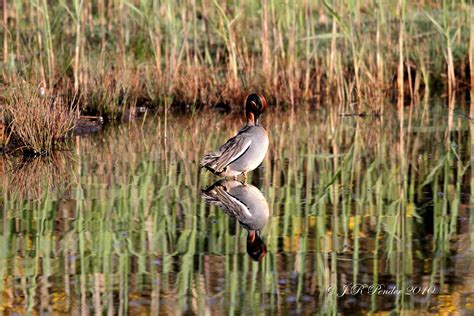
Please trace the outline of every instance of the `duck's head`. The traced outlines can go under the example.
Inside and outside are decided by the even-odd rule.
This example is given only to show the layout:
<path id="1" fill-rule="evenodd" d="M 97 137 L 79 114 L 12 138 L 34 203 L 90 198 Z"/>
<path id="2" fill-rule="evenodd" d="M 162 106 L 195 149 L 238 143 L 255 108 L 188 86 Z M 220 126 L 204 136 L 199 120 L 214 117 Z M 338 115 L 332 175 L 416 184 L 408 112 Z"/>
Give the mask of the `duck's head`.
<path id="1" fill-rule="evenodd" d="M 247 252 L 250 257 L 255 261 L 259 261 L 266 255 L 267 251 L 266 245 L 260 237 L 259 231 L 257 230 L 250 230 L 247 237 Z"/>
<path id="2" fill-rule="evenodd" d="M 267 103 L 264 97 L 261 95 L 253 93 L 254 94 L 249 94 L 246 99 L 245 106 L 247 122 L 248 125 L 258 125 L 258 119 L 259 117 L 264 111 L 266 109 Z"/>

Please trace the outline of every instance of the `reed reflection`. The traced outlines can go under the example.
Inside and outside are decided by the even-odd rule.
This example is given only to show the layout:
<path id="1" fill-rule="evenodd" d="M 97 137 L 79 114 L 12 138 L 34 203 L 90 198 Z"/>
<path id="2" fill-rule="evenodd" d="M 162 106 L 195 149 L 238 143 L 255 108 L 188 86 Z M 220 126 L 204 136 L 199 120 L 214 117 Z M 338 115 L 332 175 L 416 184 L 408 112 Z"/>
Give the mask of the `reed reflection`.
<path id="1" fill-rule="evenodd" d="M 260 231 L 267 223 L 269 219 L 269 209 L 267 201 L 260 190 L 255 186 L 248 184 L 244 184 L 238 181 L 232 180 L 220 180 L 215 183 L 203 191 L 201 195 L 205 202 L 209 204 L 218 206 L 228 215 L 237 219 L 242 226 L 248 231 L 247 242 L 247 253 L 254 261 L 260 261 L 266 255 L 267 251 L 266 246 L 260 235 Z"/>
<path id="2" fill-rule="evenodd" d="M 26 158 L 22 156 L 12 156 L 0 159 L 0 183 L 2 184 L 4 191 L 15 195 L 17 199 L 25 198 L 26 199 L 35 199 L 40 197 L 50 191 L 59 191 L 70 185 L 74 169 L 70 166 L 76 162 L 76 157 L 72 151 L 57 151 L 49 155 L 32 158 Z"/>

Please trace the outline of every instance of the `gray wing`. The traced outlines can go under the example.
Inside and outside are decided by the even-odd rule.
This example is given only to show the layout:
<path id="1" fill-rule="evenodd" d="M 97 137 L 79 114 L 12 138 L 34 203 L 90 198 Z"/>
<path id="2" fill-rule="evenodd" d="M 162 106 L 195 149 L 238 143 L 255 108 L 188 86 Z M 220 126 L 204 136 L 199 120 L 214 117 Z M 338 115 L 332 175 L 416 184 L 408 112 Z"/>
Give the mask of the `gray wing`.
<path id="1" fill-rule="evenodd" d="M 214 204 L 221 208 L 224 212 L 231 216 L 236 217 L 240 221 L 252 217 L 252 215 L 247 205 L 237 198 L 228 193 L 222 186 L 217 186 L 208 191 L 202 193 L 204 200 L 208 203 Z"/>
<path id="2" fill-rule="evenodd" d="M 210 166 L 211 168 L 220 172 L 224 170 L 227 166 L 236 160 L 244 154 L 250 147 L 251 143 L 251 139 L 241 134 L 230 139 L 223 145 L 219 149 L 220 156 L 216 158 Z"/>

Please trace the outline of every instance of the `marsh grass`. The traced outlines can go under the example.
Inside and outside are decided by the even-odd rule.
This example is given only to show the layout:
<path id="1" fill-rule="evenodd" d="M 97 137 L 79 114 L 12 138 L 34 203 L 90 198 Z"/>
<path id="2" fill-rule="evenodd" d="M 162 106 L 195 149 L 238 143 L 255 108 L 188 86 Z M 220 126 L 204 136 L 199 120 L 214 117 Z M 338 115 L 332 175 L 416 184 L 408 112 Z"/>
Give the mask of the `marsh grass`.
<path id="1" fill-rule="evenodd" d="M 27 84 L 20 84 L 11 92 L 11 96 L 4 106 L 3 117 L 6 124 L 10 142 L 14 143 L 17 151 L 19 149 L 26 153 L 34 155 L 51 152 L 56 145 L 62 140 L 71 133 L 77 120 L 76 110 L 66 98 L 62 96 L 54 96 L 45 92 L 40 88 L 31 87 Z"/>
<path id="2" fill-rule="evenodd" d="M 377 102 L 363 102 L 381 95 L 400 95 L 412 98 L 428 92 L 439 94 L 465 87 L 469 80 L 466 76 L 469 46 L 470 6 L 467 1 L 393 1 L 387 2 L 359 1 L 267 1 L 260 3 L 247 0 L 232 1 L 190 0 L 177 2 L 144 0 L 96 1 L 36 1 L 14 0 L 5 11 L 2 80 L 7 88 L 14 78 L 36 78 L 52 89 L 59 80 L 69 80 L 72 84 L 62 88 L 80 95 L 81 110 L 86 113 L 117 117 L 116 113 L 143 100 L 150 106 L 162 108 L 166 102 L 174 106 L 211 106 L 222 104 L 232 107 L 241 104 L 243 95 L 250 91 L 258 91 L 268 96 L 272 104 L 343 104 L 348 107 L 377 108 Z"/>

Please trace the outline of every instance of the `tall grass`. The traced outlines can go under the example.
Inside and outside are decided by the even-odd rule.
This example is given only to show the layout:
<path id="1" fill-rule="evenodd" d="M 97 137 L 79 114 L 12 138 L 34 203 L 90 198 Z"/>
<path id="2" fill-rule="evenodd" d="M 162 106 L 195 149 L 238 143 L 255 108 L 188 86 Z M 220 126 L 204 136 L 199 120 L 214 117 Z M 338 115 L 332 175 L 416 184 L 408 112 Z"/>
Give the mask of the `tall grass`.
<path id="1" fill-rule="evenodd" d="M 9 136 L 10 142 L 16 143 L 20 149 L 34 155 L 45 154 L 52 151 L 61 139 L 63 139 L 71 133 L 77 120 L 74 108 L 61 96 L 52 96 L 49 94 L 43 94 L 40 89 L 31 88 L 28 84 L 19 84 L 11 93 L 11 97 L 4 106 L 3 115 Z"/>
<path id="2" fill-rule="evenodd" d="M 396 91 L 412 97 L 425 91 L 439 92 L 440 86 L 451 92 L 466 85 L 465 70 L 469 47 L 469 4 L 464 1 L 399 1 L 395 2 L 371 1 L 265 1 L 260 4 L 250 0 L 226 1 L 204 0 L 169 1 L 131 0 L 86 2 L 79 0 L 70 1 L 14 0 L 4 9 L 3 56 L 10 61 L 2 66 L 2 82 L 6 89 L 14 76 L 36 83 L 42 80 L 51 90 L 60 82 L 73 82 L 60 86 L 78 93 L 82 98 L 82 111 L 107 114 L 110 109 L 120 111 L 137 100 L 148 105 L 162 105 L 169 99 L 171 105 L 212 106 L 219 103 L 231 106 L 241 103 L 242 96 L 252 89 L 269 96 L 279 104 L 353 102 L 364 107 L 377 107 L 369 100 L 376 95 L 396 95 Z M 108 99 L 104 102 L 104 90 Z"/>
<path id="3" fill-rule="evenodd" d="M 170 117 L 166 133 L 163 120 L 109 129 L 100 135 L 78 139 L 75 157 L 60 174 L 67 177 L 64 184 L 53 191 L 46 176 L 39 195 L 21 197 L 8 180 L 0 189 L 0 293 L 0 306 L 7 312 L 71 312 L 134 314 L 141 313 L 285 313 L 295 310 L 305 313 L 337 313 L 389 311 L 448 312 L 456 309 L 467 312 L 471 278 L 464 268 L 472 258 L 472 227 L 468 209 L 471 177 L 468 173 L 472 154 L 472 124 L 454 111 L 451 124 L 443 123 L 448 112 L 433 100 L 405 112 L 402 129 L 397 121 L 385 119 L 397 115 L 397 108 L 387 108 L 385 117 L 342 117 L 337 109 L 313 111 L 302 109 L 289 118 L 287 114 L 274 113 L 263 118 L 271 139 L 271 147 L 262 168 L 252 173 L 249 180 L 263 191 L 272 212 L 270 221 L 261 233 L 269 251 L 262 263 L 254 263 L 246 254 L 246 232 L 218 208 L 206 206 L 199 196 L 200 190 L 216 180 L 213 176 L 199 171 L 197 164 L 203 153 L 221 143 L 243 123 L 230 117 L 199 116 Z M 421 296 L 358 296 L 354 307 L 354 296 L 339 297 L 325 290 L 331 285 L 341 286 L 352 282 L 382 284 L 402 288 L 410 285 L 437 286 L 437 294 Z M 219 133 L 203 133 L 215 125 Z"/>

